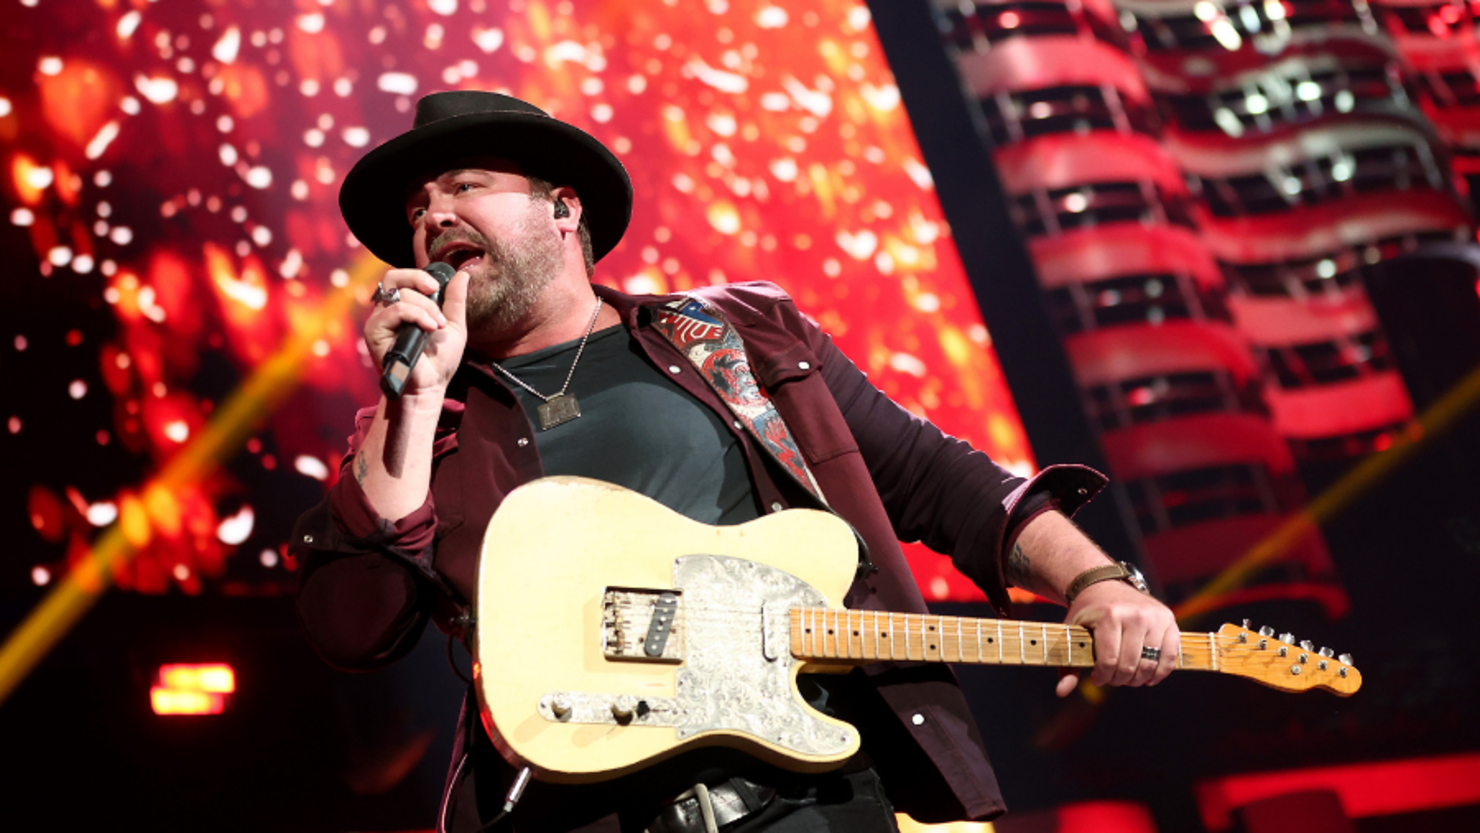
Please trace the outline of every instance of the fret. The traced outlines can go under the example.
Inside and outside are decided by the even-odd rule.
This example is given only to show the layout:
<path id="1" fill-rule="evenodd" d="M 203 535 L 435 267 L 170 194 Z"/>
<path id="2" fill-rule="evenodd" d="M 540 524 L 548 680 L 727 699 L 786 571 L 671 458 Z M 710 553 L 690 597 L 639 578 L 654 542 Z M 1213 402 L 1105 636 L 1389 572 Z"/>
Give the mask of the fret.
<path id="1" fill-rule="evenodd" d="M 823 610 L 823 652 L 832 657 L 838 656 L 838 615 L 826 616 L 833 611 Z"/>
<path id="2" fill-rule="evenodd" d="M 863 614 L 849 610 L 848 615 L 848 656 L 853 657 L 863 658 Z M 854 626 L 852 619 L 856 613 L 858 617 L 858 626 Z"/>
<path id="3" fill-rule="evenodd" d="M 894 613 L 888 614 L 889 622 L 887 628 L 888 637 L 890 642 L 890 659 L 897 659 L 899 654 L 897 645 L 898 633 Z"/>
<path id="4" fill-rule="evenodd" d="M 1043 665 L 1049 665 L 1049 649 L 1047 635 L 1047 624 L 1043 622 L 1041 629 L 1041 638 L 1043 642 Z"/>
<path id="5" fill-rule="evenodd" d="M 955 661 L 960 662 L 965 662 L 964 649 L 964 638 L 962 622 L 964 617 L 956 617 L 957 656 Z"/>
<path id="6" fill-rule="evenodd" d="M 878 636 L 878 616 L 877 612 L 864 612 L 862 627 L 866 639 L 871 632 L 873 639 L 873 648 L 872 653 L 868 653 L 867 643 L 865 641 L 865 651 L 867 656 L 872 659 L 880 659 Z"/>
<path id="7" fill-rule="evenodd" d="M 977 662 L 979 663 L 983 662 L 982 647 L 982 635 L 981 628 L 982 620 L 978 618 L 975 623 L 977 647 Z"/>

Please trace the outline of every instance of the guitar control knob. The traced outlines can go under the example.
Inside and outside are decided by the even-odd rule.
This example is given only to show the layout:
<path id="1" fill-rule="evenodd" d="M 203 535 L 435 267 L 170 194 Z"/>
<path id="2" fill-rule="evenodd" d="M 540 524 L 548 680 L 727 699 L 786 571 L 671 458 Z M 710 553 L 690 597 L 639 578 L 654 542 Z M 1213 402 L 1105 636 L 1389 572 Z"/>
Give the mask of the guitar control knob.
<path id="1" fill-rule="evenodd" d="M 573 708 L 573 703 L 569 695 L 565 694 L 558 694 L 553 697 L 550 702 L 550 708 L 557 718 L 562 718 L 570 714 Z"/>
<path id="2" fill-rule="evenodd" d="M 1346 665 L 1353 665 L 1353 660 L 1352 655 L 1348 653 L 1343 653 L 1338 656 L 1340 662 Z"/>
<path id="3" fill-rule="evenodd" d="M 1315 647 L 1314 643 L 1310 640 L 1301 640 L 1299 644 L 1301 648 L 1307 651 L 1313 651 Z"/>
<path id="4" fill-rule="evenodd" d="M 1295 637 L 1292 633 L 1287 632 L 1279 634 L 1279 640 L 1288 644 L 1294 643 Z"/>
<path id="5" fill-rule="evenodd" d="M 1275 630 L 1269 626 L 1264 626 L 1259 629 L 1259 636 L 1268 637 L 1274 636 Z"/>
<path id="6" fill-rule="evenodd" d="M 610 707 L 613 715 L 617 721 L 625 723 L 632 718 L 637 708 L 637 699 L 631 695 L 619 695 L 612 702 Z"/>
<path id="7" fill-rule="evenodd" d="M 1329 658 L 1334 656 L 1334 650 L 1324 646 L 1319 649 L 1318 654 L 1323 657 Z"/>

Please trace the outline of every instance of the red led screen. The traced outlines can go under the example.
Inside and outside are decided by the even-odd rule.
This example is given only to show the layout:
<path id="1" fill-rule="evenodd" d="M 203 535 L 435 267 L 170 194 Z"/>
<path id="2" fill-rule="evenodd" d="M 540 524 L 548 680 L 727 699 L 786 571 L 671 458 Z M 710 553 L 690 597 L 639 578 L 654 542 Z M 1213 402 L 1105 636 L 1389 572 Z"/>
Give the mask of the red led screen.
<path id="1" fill-rule="evenodd" d="M 12 292 L 0 362 L 11 382 L 5 405 L 7 456 L 29 463 L 10 492 L 26 509 L 5 581 L 47 584 L 111 523 L 135 529 L 144 547 L 118 584 L 139 591 L 277 592 L 292 581 L 280 550 L 293 516 L 319 496 L 336 469 L 354 408 L 378 396 L 358 336 L 361 305 L 313 341 L 298 388 L 209 475 L 170 489 L 144 489 L 150 475 L 202 436 L 220 405 L 292 336 L 308 332 L 325 300 L 348 285 L 364 302 L 364 251 L 342 226 L 335 200 L 342 175 L 365 150 L 407 128 L 417 95 L 448 88 L 494 88 L 532 101 L 608 143 L 630 169 L 639 200 L 623 244 L 598 265 L 597 280 L 633 291 L 671 291 L 718 282 L 761 279 L 782 283 L 886 393 L 1022 473 L 1032 466 L 1024 435 L 864 5 L 836 0 L 785 2 L 531 2 L 527 0 L 286 0 L 173 2 L 22 0 L 5 11 L 7 51 L 0 63 L 0 176 L 7 205 L 3 238 Z M 981 598 L 943 559 L 914 548 L 910 556 L 928 598 Z"/>

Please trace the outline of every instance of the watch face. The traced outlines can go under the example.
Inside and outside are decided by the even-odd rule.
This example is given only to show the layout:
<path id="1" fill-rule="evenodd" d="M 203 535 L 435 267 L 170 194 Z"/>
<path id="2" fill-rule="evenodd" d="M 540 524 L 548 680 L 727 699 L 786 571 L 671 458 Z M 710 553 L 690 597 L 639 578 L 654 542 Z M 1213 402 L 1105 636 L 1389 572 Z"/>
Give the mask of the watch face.
<path id="1" fill-rule="evenodd" d="M 1136 566 L 1121 561 L 1121 564 L 1127 571 L 1126 581 L 1132 586 L 1139 591 L 1149 593 L 1149 587 L 1142 574 Z"/>

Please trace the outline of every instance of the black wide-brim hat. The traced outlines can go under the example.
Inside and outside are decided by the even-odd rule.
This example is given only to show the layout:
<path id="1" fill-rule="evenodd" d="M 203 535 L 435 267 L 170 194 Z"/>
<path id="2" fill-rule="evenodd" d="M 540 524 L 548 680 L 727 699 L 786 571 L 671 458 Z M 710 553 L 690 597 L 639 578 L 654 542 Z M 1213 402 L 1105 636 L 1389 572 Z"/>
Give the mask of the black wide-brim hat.
<path id="1" fill-rule="evenodd" d="M 405 207 L 408 187 L 419 178 L 439 174 L 461 159 L 477 156 L 499 157 L 516 163 L 526 175 L 576 189 L 590 234 L 595 259 L 599 260 L 620 241 L 630 220 L 633 200 L 631 181 L 624 167 L 611 151 L 593 137 L 578 128 L 554 118 L 533 105 L 510 96 L 482 91 L 452 91 L 429 94 L 418 101 L 413 129 L 378 146 L 359 160 L 346 176 L 339 197 L 342 215 L 354 236 L 382 260 L 396 267 L 415 267 L 412 234 Z"/>

